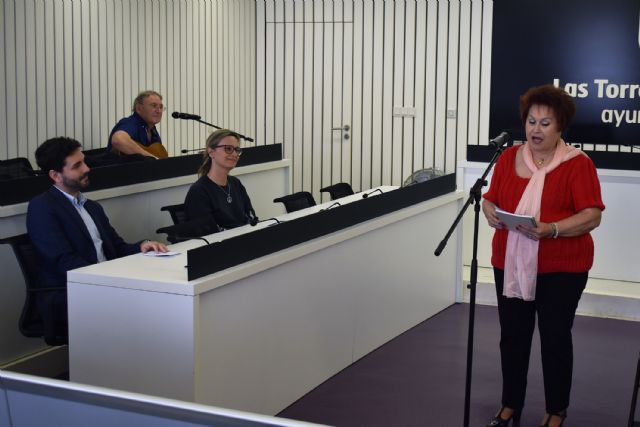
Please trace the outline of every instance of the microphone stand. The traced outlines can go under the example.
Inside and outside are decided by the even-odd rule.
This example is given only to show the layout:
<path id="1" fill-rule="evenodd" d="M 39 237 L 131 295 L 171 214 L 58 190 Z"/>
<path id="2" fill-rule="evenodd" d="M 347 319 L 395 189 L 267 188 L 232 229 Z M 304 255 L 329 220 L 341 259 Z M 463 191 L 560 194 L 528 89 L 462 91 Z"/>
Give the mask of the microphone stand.
<path id="1" fill-rule="evenodd" d="M 448 240 L 462 218 L 470 204 L 474 203 L 474 225 L 472 258 L 470 270 L 470 281 L 467 287 L 470 289 L 470 302 L 467 353 L 466 376 L 465 390 L 464 427 L 469 427 L 470 399 L 473 353 L 474 323 L 476 295 L 477 273 L 478 268 L 477 257 L 480 205 L 483 186 L 487 185 L 486 178 L 498 158 L 503 151 L 503 147 L 498 146 L 489 164 L 481 177 L 477 179 L 470 191 L 470 195 L 442 241 L 440 243 L 434 253 L 438 257 L 446 245 Z"/>
<path id="2" fill-rule="evenodd" d="M 217 129 L 219 130 L 223 128 L 216 125 L 212 124 L 200 119 L 195 119 L 193 120 Z M 254 138 L 247 137 L 234 131 L 232 131 L 242 139 L 246 140 L 248 142 L 254 142 Z"/>

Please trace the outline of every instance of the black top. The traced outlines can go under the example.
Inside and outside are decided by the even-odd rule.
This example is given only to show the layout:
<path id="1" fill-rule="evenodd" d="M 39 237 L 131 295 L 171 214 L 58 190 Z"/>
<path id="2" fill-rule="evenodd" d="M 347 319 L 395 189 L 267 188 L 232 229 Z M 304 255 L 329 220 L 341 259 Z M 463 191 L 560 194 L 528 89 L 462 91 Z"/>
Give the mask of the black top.
<path id="1" fill-rule="evenodd" d="M 228 185 L 223 187 L 216 184 L 205 175 L 199 178 L 190 188 L 185 199 L 185 207 L 188 221 L 206 216 L 211 216 L 219 226 L 225 229 L 229 229 L 247 224 L 257 219 L 246 190 L 238 178 L 228 175 Z"/>

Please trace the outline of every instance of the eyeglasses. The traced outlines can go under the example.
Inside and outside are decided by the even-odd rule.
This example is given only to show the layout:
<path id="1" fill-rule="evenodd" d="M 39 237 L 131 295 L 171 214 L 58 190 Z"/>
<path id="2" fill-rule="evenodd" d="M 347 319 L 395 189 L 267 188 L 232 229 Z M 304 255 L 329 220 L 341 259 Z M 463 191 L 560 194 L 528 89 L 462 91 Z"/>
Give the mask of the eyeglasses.
<path id="1" fill-rule="evenodd" d="M 162 104 L 151 103 L 151 104 L 146 105 L 153 110 L 157 110 L 158 109 L 164 111 L 166 111 L 167 107 Z"/>
<path id="2" fill-rule="evenodd" d="M 239 156 L 242 154 L 243 150 L 241 147 L 236 147 L 232 145 L 217 145 L 213 147 L 212 148 L 212 149 L 221 148 L 223 148 L 226 154 L 231 154 L 234 152 Z"/>

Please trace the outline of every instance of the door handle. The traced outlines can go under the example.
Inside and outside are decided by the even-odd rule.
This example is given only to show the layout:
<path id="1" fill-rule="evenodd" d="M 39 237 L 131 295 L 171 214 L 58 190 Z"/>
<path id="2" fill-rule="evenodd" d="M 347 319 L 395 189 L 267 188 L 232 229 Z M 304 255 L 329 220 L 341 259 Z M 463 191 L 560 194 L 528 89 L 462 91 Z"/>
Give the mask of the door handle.
<path id="1" fill-rule="evenodd" d="M 347 124 L 346 124 L 342 127 L 335 127 L 331 129 L 334 130 L 338 130 L 348 132 L 350 130 L 350 126 Z"/>

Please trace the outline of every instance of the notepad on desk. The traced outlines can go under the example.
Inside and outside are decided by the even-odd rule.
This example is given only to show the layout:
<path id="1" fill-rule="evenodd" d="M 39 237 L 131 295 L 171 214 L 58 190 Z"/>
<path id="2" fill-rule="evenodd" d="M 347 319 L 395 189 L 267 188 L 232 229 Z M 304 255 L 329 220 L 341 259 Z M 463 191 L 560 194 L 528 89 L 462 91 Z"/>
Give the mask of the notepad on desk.
<path id="1" fill-rule="evenodd" d="M 505 226 L 510 230 L 515 230 L 518 225 L 526 226 L 532 228 L 538 227 L 535 219 L 533 216 L 527 215 L 516 214 L 505 211 L 499 208 L 496 208 L 496 215 Z"/>

